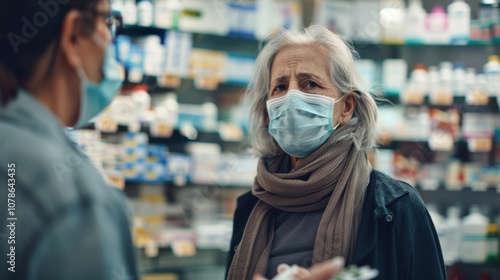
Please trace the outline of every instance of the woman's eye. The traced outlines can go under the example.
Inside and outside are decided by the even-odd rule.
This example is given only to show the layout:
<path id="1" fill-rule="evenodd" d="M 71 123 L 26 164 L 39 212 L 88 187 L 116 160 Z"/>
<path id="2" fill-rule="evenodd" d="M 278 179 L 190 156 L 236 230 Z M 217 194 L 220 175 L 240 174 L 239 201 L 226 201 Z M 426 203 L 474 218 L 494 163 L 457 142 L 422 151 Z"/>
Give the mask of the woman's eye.
<path id="1" fill-rule="evenodd" d="M 283 85 L 279 85 L 275 87 L 274 92 L 282 92 L 286 90 L 286 87 Z"/>
<path id="2" fill-rule="evenodd" d="M 307 82 L 306 85 L 307 88 L 314 88 L 318 87 L 318 84 L 316 82 L 310 81 L 311 82 Z"/>

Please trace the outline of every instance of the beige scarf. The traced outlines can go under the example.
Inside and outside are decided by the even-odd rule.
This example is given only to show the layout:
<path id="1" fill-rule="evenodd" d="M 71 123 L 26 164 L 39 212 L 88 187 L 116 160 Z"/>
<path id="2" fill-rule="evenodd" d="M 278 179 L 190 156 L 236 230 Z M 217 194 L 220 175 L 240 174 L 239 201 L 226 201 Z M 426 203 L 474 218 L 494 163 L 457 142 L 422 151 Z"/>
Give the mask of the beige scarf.
<path id="1" fill-rule="evenodd" d="M 274 230 L 274 208 L 292 212 L 310 212 L 324 209 L 324 213 L 320 221 L 315 241 L 313 253 L 313 264 L 327 260 L 337 256 L 343 256 L 349 264 L 351 259 L 361 218 L 364 193 L 369 183 L 371 168 L 367 160 L 366 152 L 358 148 L 355 144 L 354 133 L 357 125 L 347 125 L 340 128 L 320 147 L 308 156 L 300 160 L 295 168 L 289 172 L 283 173 L 283 166 L 289 162 L 289 156 L 285 154 L 276 157 L 270 160 L 260 159 L 258 165 L 258 171 L 252 191 L 254 195 L 260 199 L 252 211 L 243 234 L 242 240 L 232 262 L 228 276 L 228 280 L 251 280 L 255 274 L 265 275 L 273 240 Z"/>

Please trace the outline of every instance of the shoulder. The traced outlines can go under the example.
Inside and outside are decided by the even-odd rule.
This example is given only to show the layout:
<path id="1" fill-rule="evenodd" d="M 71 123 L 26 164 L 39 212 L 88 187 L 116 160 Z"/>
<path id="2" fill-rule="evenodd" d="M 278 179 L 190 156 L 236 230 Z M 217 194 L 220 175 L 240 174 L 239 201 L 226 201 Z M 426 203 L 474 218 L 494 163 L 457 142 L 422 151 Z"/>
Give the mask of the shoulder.
<path id="1" fill-rule="evenodd" d="M 62 142 L 52 138 L 51 135 L 39 135 L 34 131 L 27 128 L 17 126 L 4 122 L 0 122 L 0 129 L 5 137 L 0 137 L 0 162 L 1 166 L 15 165 L 15 175 L 16 189 L 20 196 L 17 198 L 27 200 L 23 203 L 32 207 L 41 207 L 43 212 L 52 213 L 71 205 L 82 203 L 82 201 L 97 200 L 102 196 L 105 183 L 101 176 L 84 155 L 72 146 L 69 138 Z M 5 172 L 0 177 L 6 176 Z"/>
<path id="2" fill-rule="evenodd" d="M 259 199 L 252 194 L 252 191 L 248 191 L 242 195 L 237 198 L 237 205 L 235 213 L 235 219 L 241 220 L 245 220 L 245 223 L 253 209 L 257 203 Z"/>
<path id="3" fill-rule="evenodd" d="M 395 179 L 381 172 L 374 170 L 372 175 L 372 179 L 374 184 L 374 198 L 377 209 L 381 209 L 386 208 L 400 215 L 411 215 L 416 212 L 423 213 L 427 212 L 425 205 L 416 189 L 408 183 Z"/>
<path id="4" fill-rule="evenodd" d="M 253 195 L 252 192 L 253 191 L 248 191 L 237 198 L 237 203 L 239 208 L 240 206 L 244 208 L 249 206 L 252 207 L 258 202 L 258 198 Z"/>

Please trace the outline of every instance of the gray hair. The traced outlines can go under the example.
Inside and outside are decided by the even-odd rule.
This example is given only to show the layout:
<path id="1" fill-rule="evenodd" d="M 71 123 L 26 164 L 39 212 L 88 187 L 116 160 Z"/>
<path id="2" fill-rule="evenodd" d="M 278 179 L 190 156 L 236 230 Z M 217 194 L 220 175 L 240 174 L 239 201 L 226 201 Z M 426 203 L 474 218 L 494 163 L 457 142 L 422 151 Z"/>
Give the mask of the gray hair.
<path id="1" fill-rule="evenodd" d="M 265 41 L 266 43 L 257 58 L 253 77 L 247 89 L 247 97 L 250 98 L 251 105 L 249 119 L 249 128 L 251 139 L 252 150 L 258 157 L 272 157 L 284 152 L 268 131 L 268 117 L 266 103 L 268 99 L 270 87 L 270 73 L 272 64 L 278 52 L 287 46 L 296 46 L 313 45 L 322 46 L 328 55 L 330 75 L 333 83 L 341 95 L 343 95 L 356 91 L 360 94 L 353 94 L 357 99 L 353 117 L 345 126 L 357 126 L 354 137 L 355 145 L 361 150 L 370 150 L 376 147 L 375 127 L 378 109 L 374 98 L 363 85 L 363 81 L 355 66 L 356 51 L 340 36 L 319 25 L 312 25 L 300 32 L 293 32 L 284 30 L 269 35 Z"/>

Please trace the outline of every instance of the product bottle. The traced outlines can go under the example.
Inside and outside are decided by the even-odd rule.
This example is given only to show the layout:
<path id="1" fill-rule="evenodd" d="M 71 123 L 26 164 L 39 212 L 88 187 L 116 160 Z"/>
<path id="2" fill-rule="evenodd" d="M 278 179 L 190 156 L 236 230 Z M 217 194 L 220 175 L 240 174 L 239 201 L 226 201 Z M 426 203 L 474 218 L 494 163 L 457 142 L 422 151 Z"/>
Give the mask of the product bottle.
<path id="1" fill-rule="evenodd" d="M 437 73 L 437 81 L 431 80 L 430 81 L 432 87 L 432 91 L 430 96 L 430 100 L 432 104 L 441 105 L 451 105 L 453 102 L 453 92 L 452 94 L 453 86 L 453 77 L 452 62 L 440 62 L 440 69 L 438 75 Z M 429 73 L 430 79 L 435 79 L 436 79 L 436 74 Z"/>
<path id="2" fill-rule="evenodd" d="M 112 0 L 111 2 L 110 0 L 111 9 L 114 11 L 119 11 L 123 16 L 124 10 L 123 0 Z"/>
<path id="3" fill-rule="evenodd" d="M 462 239 L 460 253 L 460 257 L 461 261 L 471 263 L 484 263 L 486 259 L 488 242 L 487 243 L 488 224 L 488 220 L 480 211 L 479 207 L 477 205 L 471 207 L 470 214 L 463 219 L 461 228 L 462 230 Z"/>
<path id="4" fill-rule="evenodd" d="M 479 20 L 485 23 L 489 24 L 494 22 L 498 19 L 499 15 L 498 6 L 498 1 L 496 0 L 481 0 L 480 3 L 479 16 Z"/>
<path id="5" fill-rule="evenodd" d="M 432 10 L 432 12 L 427 15 L 425 26 L 426 26 L 426 43 L 431 44 L 449 44 L 449 26 L 448 17 L 443 7 L 437 4 Z"/>
<path id="6" fill-rule="evenodd" d="M 383 10 L 390 10 L 390 12 L 385 13 L 381 13 L 380 19 L 380 23 L 382 27 L 382 33 L 381 40 L 383 43 L 394 44 L 400 44 L 404 43 L 405 39 L 405 32 L 404 28 L 405 24 L 405 16 L 404 1 L 392 1 L 390 8 L 382 7 Z"/>
<path id="7" fill-rule="evenodd" d="M 452 44 L 467 44 L 469 40 L 470 26 L 470 21 L 471 13 L 469 5 L 463 0 L 454 0 L 448 7 L 448 12 L 450 32 L 450 39 Z"/>
<path id="8" fill-rule="evenodd" d="M 440 76 L 438 70 L 436 66 L 429 66 L 428 71 L 428 77 L 429 85 L 428 89 L 429 95 L 429 99 L 431 104 L 436 104 L 438 100 L 437 96 L 440 84 Z"/>
<path id="9" fill-rule="evenodd" d="M 406 21 L 405 28 L 406 30 L 405 35 L 406 39 L 406 43 L 411 44 L 423 44 L 425 35 L 425 21 L 427 16 L 426 12 L 422 6 L 421 0 L 412 0 L 410 3 L 406 13 Z"/>
<path id="10" fill-rule="evenodd" d="M 437 233 L 441 247 L 442 252 L 446 252 L 448 243 L 447 236 L 447 228 L 443 218 L 439 213 L 435 205 L 433 204 L 426 204 L 428 210 L 434 225 Z"/>
<path id="11" fill-rule="evenodd" d="M 163 101 L 159 102 L 154 109 L 154 119 L 153 121 L 155 125 L 150 126 L 150 132 L 154 135 L 170 136 L 173 132 L 174 128 L 178 126 L 179 112 L 179 105 L 177 101 L 177 95 L 174 93 L 168 93 Z"/>
<path id="12" fill-rule="evenodd" d="M 499 56 L 495 55 L 490 55 L 488 59 L 488 61 L 484 66 L 484 74 L 486 75 L 486 79 L 488 83 L 488 87 L 490 94 L 494 96 L 497 95 L 500 91 L 500 61 Z"/>
<path id="13" fill-rule="evenodd" d="M 154 24 L 156 27 L 165 28 L 169 28 L 172 26 L 173 22 L 173 11 L 170 6 L 169 0 L 155 0 L 154 3 Z"/>
<path id="14" fill-rule="evenodd" d="M 401 96 L 401 102 L 408 104 L 422 104 L 424 100 L 424 96 L 427 94 L 428 86 L 428 80 L 426 68 L 424 64 L 416 64 L 411 74 L 407 84 L 405 87 Z"/>
<path id="15" fill-rule="evenodd" d="M 491 223 L 493 224 L 489 224 L 488 229 L 488 233 L 487 238 L 488 242 L 488 246 L 486 262 L 490 264 L 494 264 L 498 263 L 500 257 L 499 254 L 500 254 L 499 249 L 499 228 L 497 224 Z"/>
<path id="16" fill-rule="evenodd" d="M 153 5 L 151 1 L 152 0 L 138 0 L 137 3 L 137 24 L 141 26 L 151 26 L 153 23 Z"/>
<path id="17" fill-rule="evenodd" d="M 459 62 L 454 63 L 453 78 L 453 94 L 456 96 L 465 96 L 466 90 L 466 74 L 463 63 Z"/>
<path id="18" fill-rule="evenodd" d="M 460 210 L 457 206 L 453 206 L 448 208 L 447 213 L 447 218 L 445 222 L 447 229 L 447 251 L 443 253 L 445 262 L 446 264 L 450 265 L 456 262 L 459 258 L 460 242 L 461 238 L 460 227 Z"/>
<path id="19" fill-rule="evenodd" d="M 135 0 L 125 0 L 124 2 L 123 15 L 123 23 L 127 25 L 133 25 L 137 24 L 137 9 Z"/>

